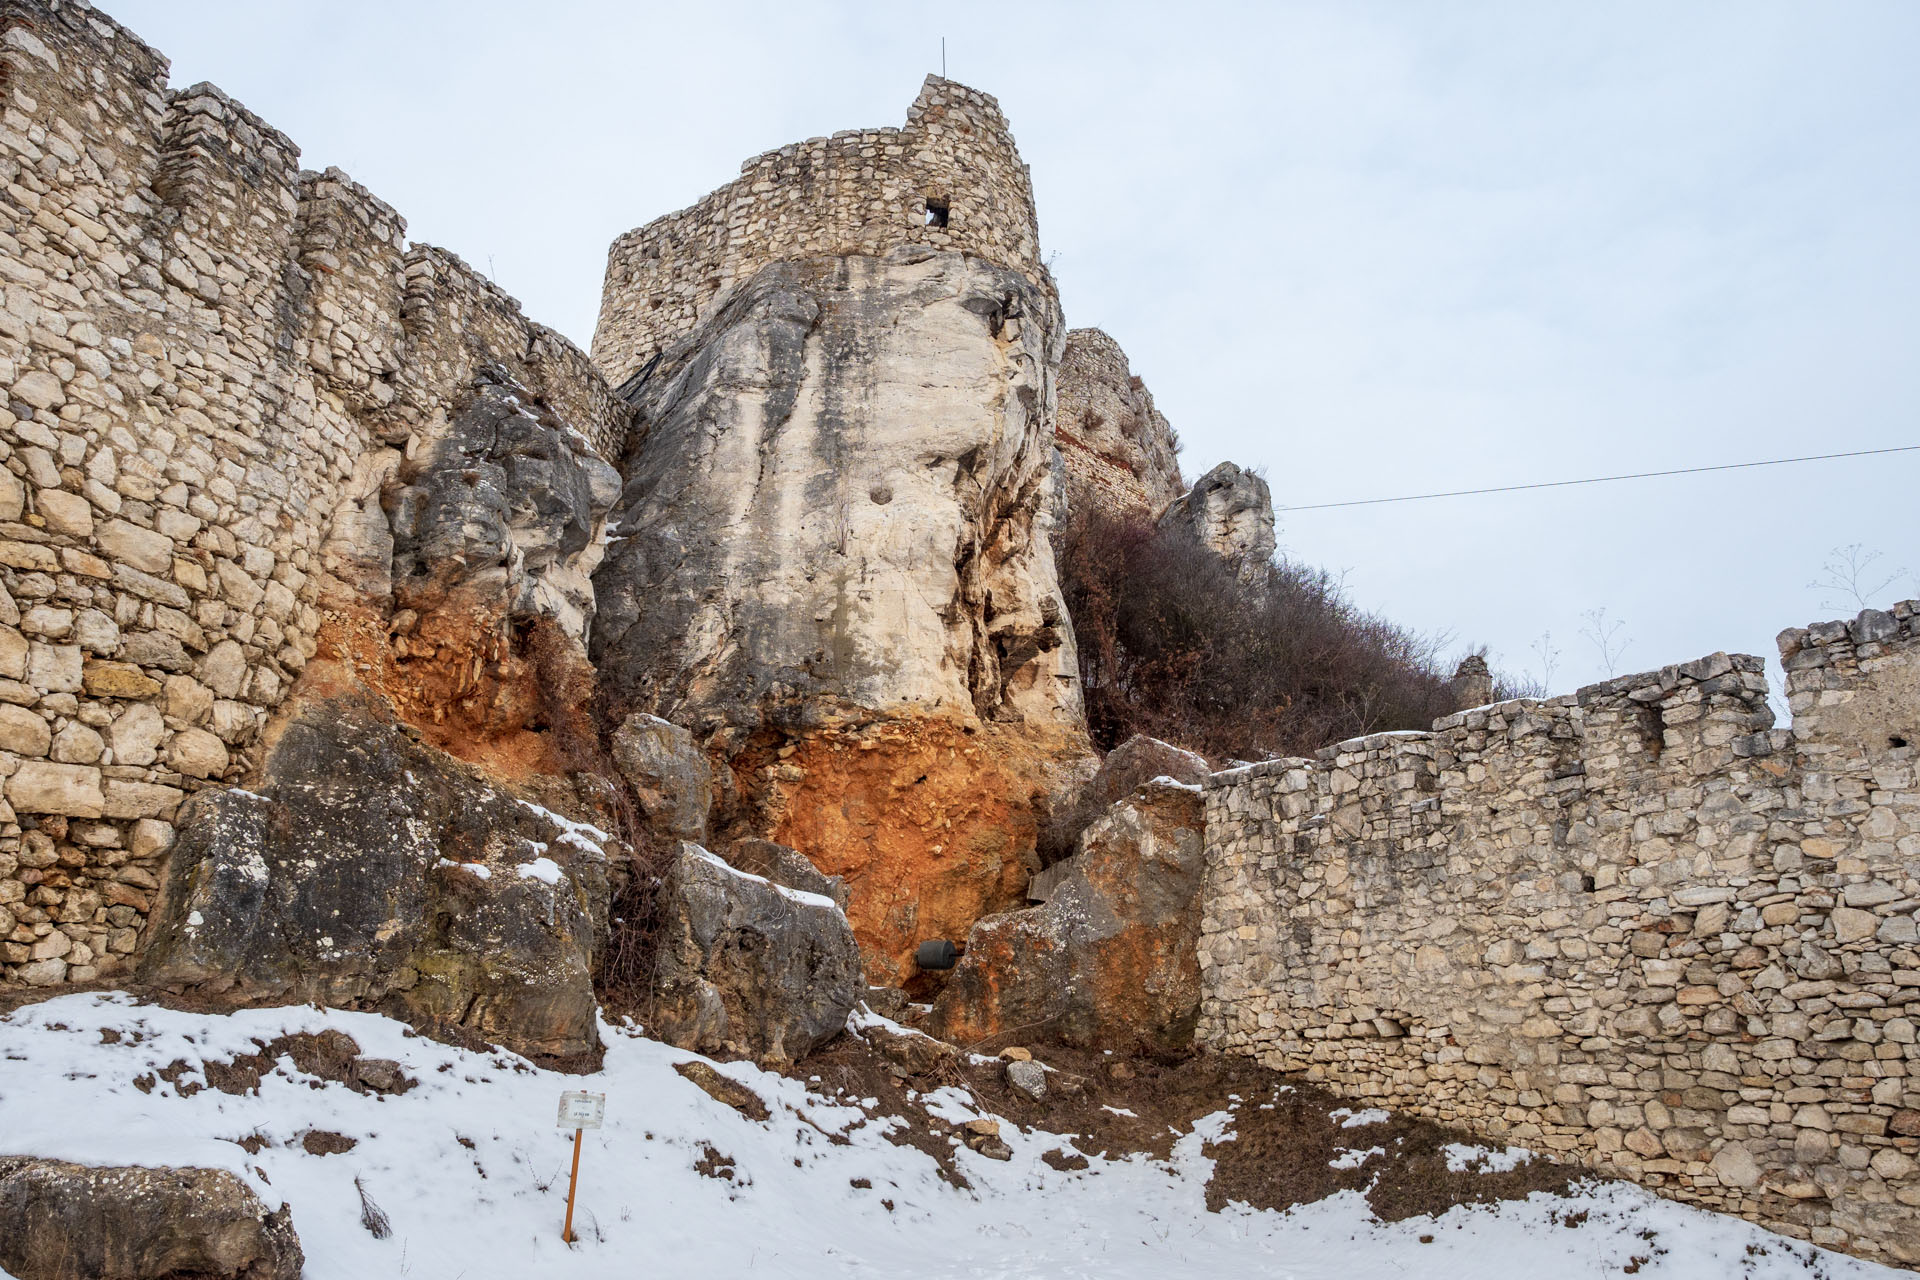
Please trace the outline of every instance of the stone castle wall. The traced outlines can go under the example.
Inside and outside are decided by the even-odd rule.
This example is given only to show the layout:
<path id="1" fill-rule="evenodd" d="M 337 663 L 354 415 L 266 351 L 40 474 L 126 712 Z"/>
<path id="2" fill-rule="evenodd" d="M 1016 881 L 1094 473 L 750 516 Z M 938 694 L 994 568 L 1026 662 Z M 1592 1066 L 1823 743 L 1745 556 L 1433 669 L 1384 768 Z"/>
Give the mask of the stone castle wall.
<path id="1" fill-rule="evenodd" d="M 62 0 L 9 0 L 0 15 L 0 595 L 0 982 L 91 980 L 126 964 L 152 901 L 175 810 L 188 790 L 237 778 L 251 766 L 261 728 L 320 644 L 328 616 L 323 553 L 343 504 L 372 501 L 355 467 L 381 445 L 401 446 L 445 417 L 485 367 L 501 368 L 607 454 L 619 448 L 623 413 L 583 352 L 520 314 L 517 304 L 450 253 L 405 243 L 400 216 L 337 171 L 303 172 L 286 137 L 208 84 L 170 90 L 165 59 L 98 11 Z"/>
<path id="2" fill-rule="evenodd" d="M 1773 728 L 1760 659 L 1724 655 L 1589 687 L 1572 696 L 1474 709 L 1438 721 L 1433 732 L 1381 735 L 1217 775 L 1207 795 L 1208 866 L 1202 943 L 1204 1042 L 1323 1082 L 1340 1091 L 1570 1158 L 1819 1243 L 1914 1264 L 1920 1255 L 1920 781 L 1920 605 L 1782 634 L 1793 728 Z"/>
<path id="3" fill-rule="evenodd" d="M 1178 440 L 1166 418 L 1157 409 L 1142 380 L 1133 374 L 1127 355 L 1113 338 L 1098 328 L 1069 330 L 1056 382 L 1059 393 L 1054 431 L 1066 477 L 1066 501 L 1069 511 L 1091 506 L 1112 514 L 1155 518 L 1186 489 L 1177 460 Z"/>
<path id="4" fill-rule="evenodd" d="M 1020 271 L 1050 295 L 1053 283 L 1040 261 L 1037 222 L 1028 169 L 1020 160 L 1006 121 L 993 96 L 929 75 L 902 128 L 850 130 L 769 151 L 743 163 L 741 176 L 691 206 L 620 236 L 612 245 L 592 355 L 611 383 L 619 385 L 708 313 L 718 295 L 773 262 L 820 255 L 878 255 L 903 244 L 964 251 Z M 946 208 L 943 225 L 929 223 L 929 205 Z"/>

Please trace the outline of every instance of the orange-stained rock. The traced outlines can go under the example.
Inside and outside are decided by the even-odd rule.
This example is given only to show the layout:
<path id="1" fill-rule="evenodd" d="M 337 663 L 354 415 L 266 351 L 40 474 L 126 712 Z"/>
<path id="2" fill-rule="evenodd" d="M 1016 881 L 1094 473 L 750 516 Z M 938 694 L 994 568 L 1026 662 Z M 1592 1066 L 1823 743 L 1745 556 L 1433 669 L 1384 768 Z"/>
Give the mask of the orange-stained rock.
<path id="1" fill-rule="evenodd" d="M 594 677 L 581 646 L 545 617 L 517 625 L 491 600 L 452 600 L 437 613 L 420 617 L 408 634 L 392 633 L 390 620 L 369 609 L 334 607 L 323 612 L 317 640 L 317 659 L 340 662 L 388 702 L 399 719 L 417 729 L 429 744 L 511 780 L 541 773 L 559 774 L 577 766 L 576 747 L 592 741 L 594 732 L 588 707 Z"/>
<path id="2" fill-rule="evenodd" d="M 1197 946 L 1200 922 L 1199 890 L 1204 863 L 1202 802 L 1198 788 L 1149 782 L 1110 809 L 1083 834 L 1069 871 L 1040 906 L 983 919 L 969 935 L 967 951 L 936 1000 L 928 1031 L 953 1043 L 978 1044 L 1007 1035 L 1118 1049 L 1182 1050 L 1190 1047 L 1201 998 Z"/>
<path id="3" fill-rule="evenodd" d="M 732 777 L 748 812 L 747 826 L 807 855 L 823 874 L 845 876 L 849 894 L 848 911 L 870 980 L 877 985 L 902 985 L 914 975 L 912 953 L 921 940 L 960 938 L 982 917 L 1018 905 L 1038 864 L 1034 851 L 1037 822 L 1066 774 L 1085 768 L 1085 740 L 1072 733 L 954 718 L 922 717 L 884 720 L 753 742 L 732 761 Z"/>

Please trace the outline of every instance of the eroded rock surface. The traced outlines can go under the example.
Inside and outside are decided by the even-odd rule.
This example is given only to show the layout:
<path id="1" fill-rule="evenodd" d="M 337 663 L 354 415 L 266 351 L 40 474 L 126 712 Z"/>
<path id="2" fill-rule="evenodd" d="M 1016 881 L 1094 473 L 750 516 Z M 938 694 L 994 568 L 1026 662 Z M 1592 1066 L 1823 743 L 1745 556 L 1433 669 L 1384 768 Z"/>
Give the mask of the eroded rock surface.
<path id="1" fill-rule="evenodd" d="M 962 254 L 910 247 L 880 257 L 815 258 L 766 266 L 674 348 L 635 396 L 638 416 L 611 550 L 595 578 L 602 616 L 592 648 L 605 679 L 633 705 L 706 733 L 722 727 L 748 732 L 769 719 L 804 722 L 839 704 L 886 711 L 1007 716 L 1073 726 L 1079 715 L 1067 630 L 1046 538 L 1036 536 L 1050 459 L 1044 419 L 1058 327 L 1056 304 L 1021 275 Z"/>
<path id="2" fill-rule="evenodd" d="M 1066 504 L 1071 511 L 1090 505 L 1115 513 L 1154 518 L 1185 491 L 1178 462 L 1179 439 L 1140 378 L 1134 375 L 1125 353 L 1113 338 L 1098 328 L 1074 329 L 1067 334 L 1058 374 L 1056 436 L 1066 478 Z"/>
<path id="3" fill-rule="evenodd" d="M 1179 1050 L 1190 1047 L 1201 1000 L 1196 944 L 1200 926 L 1199 890 L 1204 866 L 1202 803 L 1196 787 L 1149 782 L 1112 808 L 1082 835 L 1079 850 L 1043 905 L 979 921 L 969 936 L 967 950 L 935 1002 L 927 1030 L 952 1043 L 983 1043 L 1002 1036 L 1051 1037 L 1068 1044 L 1126 1049 Z"/>
<path id="4" fill-rule="evenodd" d="M 388 1012 L 432 1033 L 486 1039 L 532 1055 L 567 1058 L 597 1050 L 592 965 L 606 926 L 607 870 L 600 835 L 517 800 L 442 753 L 414 741 L 364 696 L 342 695 L 310 702 L 282 729 L 253 788 L 202 792 L 183 810 L 158 932 L 149 946 L 142 975 L 147 982 L 241 1002 L 300 1001 Z"/>
<path id="5" fill-rule="evenodd" d="M 305 1259 L 286 1204 L 271 1213 L 244 1181 L 224 1170 L 201 1168 L 92 1167 L 54 1160 L 0 1155 L 0 1269 L 22 1280 L 281 1280 L 299 1280 Z"/>
<path id="6" fill-rule="evenodd" d="M 381 449 L 359 459 L 348 497 L 336 511 L 324 558 L 332 580 L 321 654 L 346 659 L 431 741 L 454 754 L 513 773 L 566 769 L 565 735 L 591 736 L 583 702 L 592 682 L 584 645 L 596 609 L 591 577 L 603 554 L 606 518 L 620 487 L 617 471 L 596 454 L 587 437 L 499 369 L 489 369 L 450 412 L 418 428 L 405 452 Z"/>
<path id="7" fill-rule="evenodd" d="M 1186 532 L 1236 567 L 1244 578 L 1262 573 L 1276 551 L 1275 519 L 1269 486 L 1262 477 L 1231 462 L 1222 462 L 1197 481 L 1188 492 L 1171 504 L 1160 518 L 1161 525 Z"/>
<path id="8" fill-rule="evenodd" d="M 849 901 L 845 877 L 824 875 L 805 857 L 795 850 L 772 841 L 748 838 L 732 842 L 724 851 L 724 860 L 735 869 L 766 879 L 777 885 L 829 898 L 844 912 Z"/>
<path id="9" fill-rule="evenodd" d="M 786 888 L 736 870 L 698 845 L 682 843 L 665 877 L 661 898 L 663 919 L 649 1032 L 685 1049 L 742 1054 L 767 1064 L 796 1060 L 840 1033 L 863 991 L 859 951 L 845 917 L 831 900 Z"/>
<path id="10" fill-rule="evenodd" d="M 726 769 L 716 783 L 724 811 L 715 838 L 766 837 L 795 848 L 850 885 L 850 915 L 876 980 L 899 981 L 915 943 L 1016 903 L 1033 862 L 1034 804 L 1056 763 L 1088 757 L 1071 640 L 1046 536 L 1052 450 L 1048 409 L 1060 335 L 1057 304 L 1025 275 L 964 254 L 910 245 L 882 256 L 817 257 L 769 265 L 718 298 L 698 326 L 629 391 L 637 412 L 609 556 L 598 572 L 593 656 L 618 714 L 649 713 L 686 726 Z"/>
<path id="11" fill-rule="evenodd" d="M 705 841 L 713 793 L 711 764 L 688 730 L 643 712 L 628 716 L 611 737 L 611 754 L 621 777 L 628 783 L 632 797 L 655 831 L 672 838 L 700 843 Z"/>

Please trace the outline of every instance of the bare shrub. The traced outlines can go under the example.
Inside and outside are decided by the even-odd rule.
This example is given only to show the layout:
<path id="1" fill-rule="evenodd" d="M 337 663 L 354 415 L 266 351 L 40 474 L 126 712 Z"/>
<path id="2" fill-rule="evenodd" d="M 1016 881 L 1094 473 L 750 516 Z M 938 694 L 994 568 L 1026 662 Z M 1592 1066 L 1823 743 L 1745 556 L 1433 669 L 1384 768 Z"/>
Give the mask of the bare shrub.
<path id="1" fill-rule="evenodd" d="M 1424 728 L 1453 709 L 1448 682 L 1438 666 L 1438 643 L 1354 607 L 1327 572 L 1279 559 L 1250 583 L 1198 542 L 1143 520 L 1086 509 L 1074 514 L 1059 533 L 1057 555 L 1066 603 L 1073 621 L 1091 732 L 1104 751 L 1138 731 L 1223 759 L 1303 754 L 1349 737 L 1391 729 Z"/>

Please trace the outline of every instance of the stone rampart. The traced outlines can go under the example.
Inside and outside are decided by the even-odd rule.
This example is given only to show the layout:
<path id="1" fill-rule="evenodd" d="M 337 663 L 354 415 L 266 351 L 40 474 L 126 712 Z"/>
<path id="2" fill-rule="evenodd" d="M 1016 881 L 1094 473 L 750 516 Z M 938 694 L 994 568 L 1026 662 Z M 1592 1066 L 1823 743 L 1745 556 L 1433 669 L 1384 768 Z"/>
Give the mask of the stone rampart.
<path id="1" fill-rule="evenodd" d="M 880 255 L 905 243 L 967 252 L 1018 271 L 1051 295 L 1053 284 L 1041 261 L 1029 171 L 1019 157 L 1006 121 L 993 96 L 929 75 L 902 128 L 851 130 L 779 148 L 743 162 L 741 176 L 693 205 L 624 234 L 612 244 L 592 355 L 611 383 L 619 385 L 708 314 L 722 291 L 745 282 L 770 263 L 822 255 Z"/>
<path id="2" fill-rule="evenodd" d="M 1914 772 L 1920 720 L 1920 607 L 1910 603 L 1781 635 L 1793 728 L 1774 729 L 1761 660 L 1723 654 L 1586 688 L 1572 696 L 1475 708 L 1438 721 L 1433 732 L 1380 735 L 1215 776 L 1208 793 L 1201 1040 L 1370 1100 L 1571 1159 L 1822 1244 L 1911 1264 L 1920 1261 L 1920 789 Z"/>
<path id="3" fill-rule="evenodd" d="M 240 777 L 252 763 L 262 726 L 320 645 L 330 607 L 321 556 L 344 506 L 372 501 L 355 468 L 382 445 L 406 447 L 469 395 L 483 370 L 503 371 L 603 454 L 618 451 L 624 415 L 582 351 L 522 316 L 516 303 L 450 253 L 405 243 L 400 216 L 341 174 L 301 172 L 294 144 L 209 84 L 169 90 L 166 59 L 96 10 L 64 0 L 8 0 L 0 9 L 0 588 L 0 981 L 87 981 L 123 966 L 151 905 L 175 810 L 188 790 Z"/>

